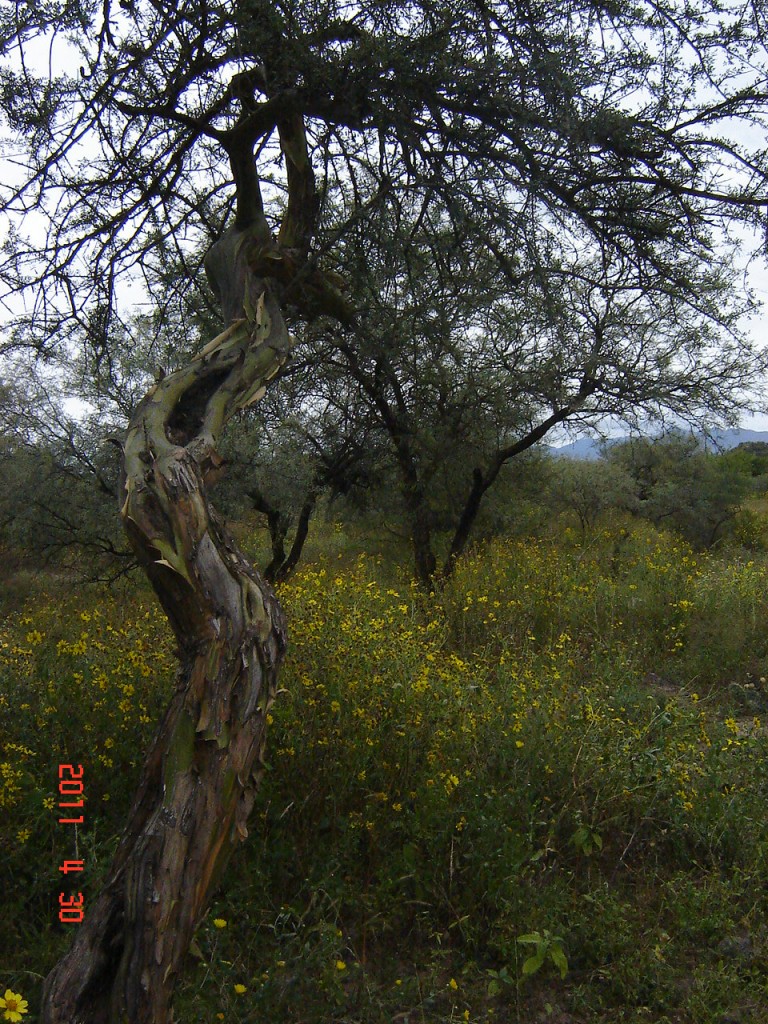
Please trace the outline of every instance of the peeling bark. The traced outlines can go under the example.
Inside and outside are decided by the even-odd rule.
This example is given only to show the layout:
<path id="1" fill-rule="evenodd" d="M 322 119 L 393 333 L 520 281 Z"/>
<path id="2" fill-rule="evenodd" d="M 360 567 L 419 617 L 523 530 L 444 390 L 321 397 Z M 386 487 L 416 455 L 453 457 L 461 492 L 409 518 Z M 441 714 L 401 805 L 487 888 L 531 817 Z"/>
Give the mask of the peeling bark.
<path id="1" fill-rule="evenodd" d="M 274 594 L 240 553 L 206 499 L 205 481 L 221 464 L 214 445 L 225 422 L 238 410 L 257 400 L 287 357 L 292 343 L 279 309 L 264 280 L 245 277 L 244 319 L 237 319 L 185 368 L 159 381 L 145 397 L 129 424 L 124 450 L 123 524 L 176 634 L 180 663 L 173 698 L 151 747 L 125 832 L 101 893 L 90 904 L 70 950 L 46 979 L 41 1020 L 45 1024 L 165 1024 L 172 1019 L 171 1000 L 193 933 L 205 913 L 210 895 L 233 849 L 244 839 L 261 769 L 267 712 L 275 695 L 278 671 L 286 643 L 285 622 Z M 237 312 L 234 296 L 249 242 L 245 231 L 226 235 L 211 262 L 227 275 L 228 313 Z"/>

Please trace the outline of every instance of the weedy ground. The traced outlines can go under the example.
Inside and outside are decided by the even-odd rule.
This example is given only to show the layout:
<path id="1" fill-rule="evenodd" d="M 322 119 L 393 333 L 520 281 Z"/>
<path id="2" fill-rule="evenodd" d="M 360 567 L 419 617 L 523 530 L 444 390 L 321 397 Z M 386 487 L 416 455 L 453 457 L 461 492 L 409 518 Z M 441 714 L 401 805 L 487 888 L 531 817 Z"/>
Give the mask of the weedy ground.
<path id="1" fill-rule="evenodd" d="M 565 527 L 547 539 L 495 540 L 464 560 L 451 581 L 434 596 L 423 595 L 392 562 L 354 553 L 345 536 L 332 532 L 319 556 L 280 589 L 292 639 L 271 724 L 268 769 L 247 840 L 198 931 L 177 1002 L 178 1021 L 292 1024 L 430 1022 L 719 1024 L 768 1020 L 768 813 L 768 558 L 735 551 L 703 555 L 645 524 L 612 522 L 582 536 Z M 57 918 L 61 860 L 74 856 L 74 829 L 57 824 L 57 765 L 84 764 L 87 820 L 76 836 L 86 905 L 109 862 L 137 780 L 141 759 L 173 682 L 171 635 L 150 596 L 137 585 L 118 590 L 87 589 L 65 600 L 39 589 L 0 625 L 0 872 L 5 881 L 0 949 L 0 985 L 28 998 L 33 1021 L 42 979 L 70 940 Z"/>

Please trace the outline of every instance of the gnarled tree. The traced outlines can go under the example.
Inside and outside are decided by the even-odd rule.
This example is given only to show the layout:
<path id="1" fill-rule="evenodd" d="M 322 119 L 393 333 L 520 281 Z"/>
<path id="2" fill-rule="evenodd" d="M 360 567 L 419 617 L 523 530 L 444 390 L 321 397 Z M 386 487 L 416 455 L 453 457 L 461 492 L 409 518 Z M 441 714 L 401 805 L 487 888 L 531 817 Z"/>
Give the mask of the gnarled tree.
<path id="1" fill-rule="evenodd" d="M 14 136 L 16 185 L 2 187 L 5 208 L 34 216 L 28 238 L 18 227 L 8 240 L 1 271 L 18 313 L 9 343 L 45 351 L 83 341 L 105 359 L 120 315 L 121 280 L 151 297 L 159 273 L 151 254 L 171 246 L 190 272 L 182 287 L 195 287 L 201 238 L 216 242 L 205 263 L 223 311 L 225 330 L 186 365 L 159 379 L 132 414 L 125 438 L 121 509 L 129 536 L 176 633 L 181 657 L 176 692 L 150 751 L 126 831 L 102 892 L 92 902 L 71 949 L 47 980 L 42 1017 L 46 1024 L 164 1024 L 190 936 L 223 862 L 244 832 L 285 633 L 276 600 L 237 552 L 207 501 L 204 481 L 218 468 L 217 439 L 225 420 L 257 398 L 292 346 L 283 315 L 306 321 L 326 317 L 343 326 L 349 353 L 363 314 L 349 300 L 331 262 L 334 249 L 364 235 L 395 193 L 449 225 L 460 245 L 488 254 L 513 293 L 528 276 L 552 237 L 591 246 L 608 276 L 618 259 L 637 290 L 649 287 L 695 304 L 696 281 L 686 269 L 712 259 L 717 229 L 731 220 L 759 223 L 767 204 L 768 161 L 759 131 L 766 123 L 765 23 L 758 3 L 728 13 L 711 0 L 577 0 L 558 6 L 541 0 L 348 4 L 337 0 L 56 0 L 42 5 L 21 0 L 0 11 L 0 43 L 9 59 L 0 77 L 5 118 Z M 596 356 L 542 424 L 567 421 L 589 402 L 601 359 Z M 395 428 L 402 439 L 408 424 L 395 402 Z M 446 273 L 445 288 L 472 288 Z"/>
<path id="2" fill-rule="evenodd" d="M 258 779 L 268 709 L 274 697 L 278 669 L 285 647 L 285 626 L 274 594 L 238 551 L 209 504 L 205 491 L 206 478 L 221 465 L 215 445 L 227 420 L 260 397 L 289 354 L 292 342 L 278 305 L 266 281 L 249 268 L 253 247 L 261 245 L 269 229 L 255 200 L 256 179 L 252 170 L 238 181 L 238 215 L 234 228 L 209 252 L 209 273 L 232 323 L 187 365 L 157 381 L 133 413 L 123 443 L 122 517 L 128 537 L 165 610 L 177 638 L 180 663 L 175 695 L 153 744 L 123 838 L 102 891 L 92 905 L 70 951 L 47 979 L 42 1016 L 45 1021 L 162 1021 L 168 1017 L 175 981 L 212 888 L 235 845 L 244 837 Z"/>

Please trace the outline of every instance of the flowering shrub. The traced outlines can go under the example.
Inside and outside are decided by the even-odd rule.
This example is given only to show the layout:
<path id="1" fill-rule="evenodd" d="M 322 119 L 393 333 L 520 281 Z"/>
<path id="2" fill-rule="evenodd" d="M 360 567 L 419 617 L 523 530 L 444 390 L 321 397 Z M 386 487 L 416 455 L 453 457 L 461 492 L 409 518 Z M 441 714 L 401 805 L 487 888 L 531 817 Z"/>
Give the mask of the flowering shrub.
<path id="1" fill-rule="evenodd" d="M 329 562 L 306 567 L 280 589 L 290 628 L 290 648 L 270 722 L 268 768 L 246 848 L 233 864 L 193 947 L 194 966 L 179 996 L 179 1020 L 287 1020 L 389 1020 L 418 1004 L 425 1020 L 492 1020 L 494 1006 L 510 987 L 519 1006 L 541 985 L 591 1021 L 620 1020 L 623 1007 L 643 1005 L 659 1021 L 673 1005 L 679 1021 L 708 1024 L 716 1010 L 749 998 L 757 1020 L 764 1006 L 765 962 L 755 955 L 747 980 L 738 963 L 722 965 L 717 946 L 747 921 L 757 937 L 765 920 L 768 764 L 762 706 L 768 615 L 765 565 L 696 555 L 677 539 L 643 527 L 613 527 L 551 541 L 498 541 L 460 562 L 455 577 L 433 598 L 404 581 L 384 583 L 376 560 L 364 556 L 342 571 Z M 61 761 L 86 762 L 86 822 L 77 839 L 88 870 L 83 885 L 94 893 L 129 805 L 141 758 L 167 695 L 174 669 L 169 634 L 150 600 L 138 594 L 120 603 L 84 592 L 73 606 L 42 597 L 0 626 L 0 861 L 12 880 L 0 961 L 22 971 L 36 941 L 51 965 L 68 936 L 49 933 L 58 851 L 68 838 L 56 824 L 54 776 Z M 533 935 L 549 942 L 532 971 L 526 943 Z M 753 706 L 735 700 L 732 686 L 749 687 Z M 700 974 L 690 979 L 693 952 Z"/>

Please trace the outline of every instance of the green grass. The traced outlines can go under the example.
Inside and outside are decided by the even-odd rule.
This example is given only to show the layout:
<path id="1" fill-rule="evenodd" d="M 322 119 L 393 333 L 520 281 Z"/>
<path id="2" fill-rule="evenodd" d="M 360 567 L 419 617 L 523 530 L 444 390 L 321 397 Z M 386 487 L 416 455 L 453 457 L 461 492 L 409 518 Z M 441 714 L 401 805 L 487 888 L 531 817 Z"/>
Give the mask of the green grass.
<path id="1" fill-rule="evenodd" d="M 585 537 L 564 528 L 558 539 L 497 541 L 467 557 L 439 596 L 425 597 L 387 560 L 357 554 L 360 545 L 335 529 L 323 537 L 324 552 L 281 589 L 292 639 L 272 722 L 267 772 L 247 843 L 236 857 L 200 931 L 177 1002 L 178 1021 L 361 1022 L 430 1021 L 719 1023 L 726 1016 L 768 1020 L 767 816 L 768 752 L 762 718 L 768 714 L 764 677 L 768 674 L 768 562 L 729 555 L 695 555 L 682 542 L 645 525 L 607 524 Z M 37 1003 L 40 982 L 68 941 L 55 920 L 56 868 L 72 840 L 48 808 L 60 760 L 86 764 L 87 826 L 78 839 L 89 869 L 82 882 L 87 899 L 95 894 L 126 813 L 145 748 L 173 678 L 169 631 L 140 589 L 116 597 L 93 589 L 66 606 L 41 593 L 0 627 L 0 870 L 7 879 L 0 982 Z"/>

